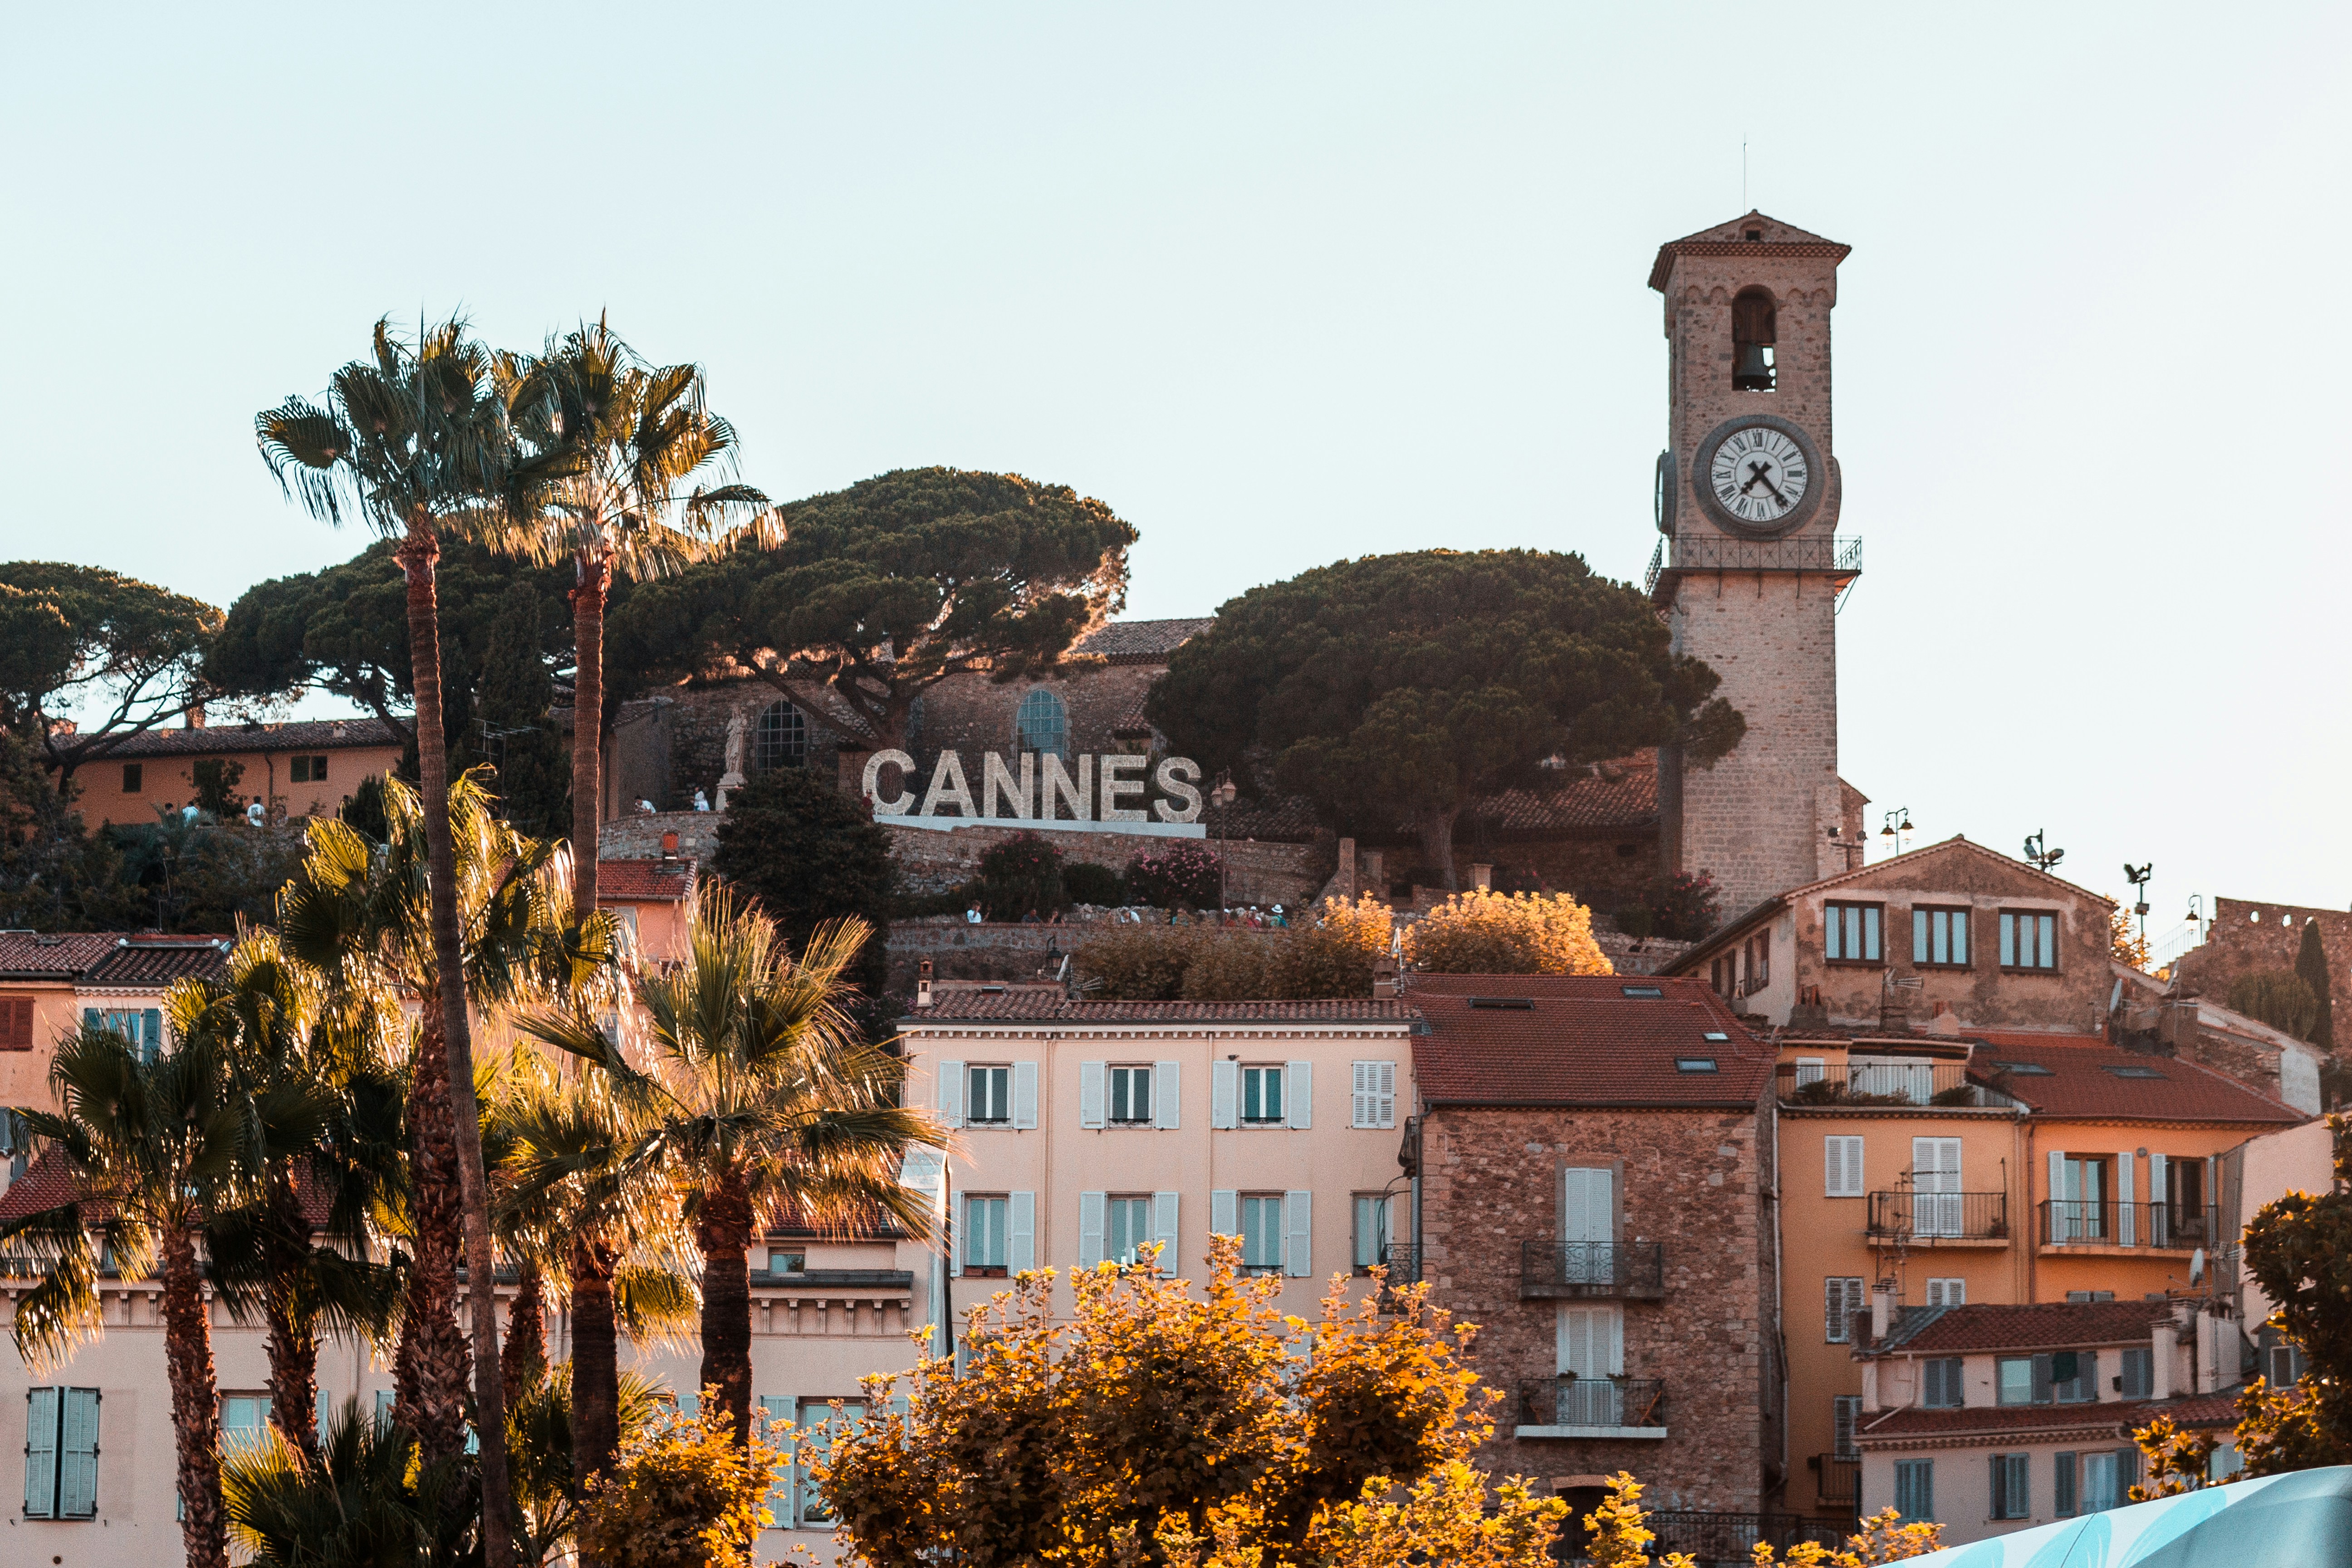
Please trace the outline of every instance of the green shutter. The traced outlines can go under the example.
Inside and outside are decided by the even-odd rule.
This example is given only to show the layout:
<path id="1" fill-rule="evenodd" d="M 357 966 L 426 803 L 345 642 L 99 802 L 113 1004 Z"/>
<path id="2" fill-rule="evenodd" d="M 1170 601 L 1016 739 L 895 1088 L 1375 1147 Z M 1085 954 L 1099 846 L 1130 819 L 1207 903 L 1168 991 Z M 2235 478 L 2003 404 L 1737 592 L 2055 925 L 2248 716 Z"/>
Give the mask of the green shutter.
<path id="1" fill-rule="evenodd" d="M 793 1500 L 797 1468 L 786 1462 L 779 1466 L 764 1502 L 772 1518 L 769 1528 L 786 1529 L 794 1526 Z M 771 1421 L 792 1422 L 795 1416 L 795 1400 L 793 1396 L 759 1396 L 758 1403 L 761 1414 Z"/>
<path id="2" fill-rule="evenodd" d="M 84 1388 L 63 1389 L 63 1411 L 58 1451 L 58 1518 L 90 1518 L 96 1515 L 97 1460 L 99 1450 L 99 1390 Z"/>
<path id="3" fill-rule="evenodd" d="M 28 1518 L 51 1519 L 56 1518 L 58 1413 L 61 1390 L 55 1387 L 36 1387 L 27 1390 L 28 1415 L 28 1437 L 26 1447 L 25 1512 Z"/>

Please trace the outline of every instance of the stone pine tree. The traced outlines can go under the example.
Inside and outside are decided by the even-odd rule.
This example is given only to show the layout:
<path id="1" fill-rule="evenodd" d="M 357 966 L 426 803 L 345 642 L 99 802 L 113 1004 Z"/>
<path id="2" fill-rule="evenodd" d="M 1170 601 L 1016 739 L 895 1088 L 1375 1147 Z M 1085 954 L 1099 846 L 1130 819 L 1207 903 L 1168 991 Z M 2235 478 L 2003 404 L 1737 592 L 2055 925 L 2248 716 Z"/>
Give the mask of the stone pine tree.
<path id="1" fill-rule="evenodd" d="M 2307 1039 L 2322 1048 L 2332 1051 L 2332 1003 L 2327 961 L 2322 936 L 2315 921 L 2306 920 L 2294 971 L 2311 990 L 2317 1003 L 2317 1011 Z"/>

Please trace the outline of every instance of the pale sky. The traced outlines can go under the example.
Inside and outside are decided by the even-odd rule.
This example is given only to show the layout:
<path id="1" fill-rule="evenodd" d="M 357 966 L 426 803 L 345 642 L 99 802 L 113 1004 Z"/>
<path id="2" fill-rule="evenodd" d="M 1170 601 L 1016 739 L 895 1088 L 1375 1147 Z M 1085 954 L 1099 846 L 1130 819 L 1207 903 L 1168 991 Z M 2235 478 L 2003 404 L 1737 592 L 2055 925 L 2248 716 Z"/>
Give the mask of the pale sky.
<path id="1" fill-rule="evenodd" d="M 1575 549 L 1611 575 L 1638 577 L 1653 549 L 1650 479 L 1665 418 L 1661 303 L 1644 282 L 1656 246 L 1749 205 L 1850 245 L 1836 317 L 1837 453 L 1868 570 L 1841 618 L 1843 771 L 1883 809 L 1907 805 L 1922 842 L 1960 831 L 2011 854 L 2040 826 L 2085 886 L 2121 894 L 2121 862 L 2154 859 L 2158 933 L 2200 892 L 2341 907 L 2347 901 L 2344 659 L 2352 327 L 2336 287 L 2347 252 L 2352 8 L 2332 5 L 1619 6 L 522 6 L 10 8 L 0 110 L 0 278 L 13 310 L 0 377 L 1 552 L 101 563 L 226 604 L 255 579 L 320 566 L 359 549 L 282 500 L 252 447 L 250 416 L 357 353 L 376 314 L 467 311 L 492 342 L 526 347 L 601 309 L 648 356 L 698 360 L 745 441 L 745 477 L 782 499 L 932 462 L 1019 471 L 1097 495 L 1139 526 L 1130 616 L 1203 615 L 1244 588 L 1345 556 L 1439 545 Z"/>

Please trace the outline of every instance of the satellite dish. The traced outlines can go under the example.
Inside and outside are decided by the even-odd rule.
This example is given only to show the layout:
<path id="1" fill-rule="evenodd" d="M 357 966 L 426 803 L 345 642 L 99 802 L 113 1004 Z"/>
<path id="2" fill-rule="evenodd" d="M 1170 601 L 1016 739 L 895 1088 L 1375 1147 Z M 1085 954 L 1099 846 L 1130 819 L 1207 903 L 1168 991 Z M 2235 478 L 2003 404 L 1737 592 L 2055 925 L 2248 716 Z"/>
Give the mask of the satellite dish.
<path id="1" fill-rule="evenodd" d="M 2189 1267 L 2189 1279 L 2192 1286 L 2202 1282 L 2207 1268 L 2207 1254 L 2201 1247 L 2193 1252 Z"/>

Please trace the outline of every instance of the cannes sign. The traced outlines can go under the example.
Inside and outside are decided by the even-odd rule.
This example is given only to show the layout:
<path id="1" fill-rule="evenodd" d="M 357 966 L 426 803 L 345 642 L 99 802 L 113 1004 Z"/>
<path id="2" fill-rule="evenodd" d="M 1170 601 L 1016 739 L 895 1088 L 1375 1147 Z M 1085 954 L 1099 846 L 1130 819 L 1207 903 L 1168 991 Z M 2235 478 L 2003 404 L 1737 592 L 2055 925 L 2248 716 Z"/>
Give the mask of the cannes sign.
<path id="1" fill-rule="evenodd" d="M 1171 837 L 1202 837 L 1201 769 L 1190 758 L 1165 757 L 1150 774 L 1161 797 L 1142 805 L 1150 791 L 1144 775 L 1151 759 L 1140 754 L 1081 755 L 1073 766 L 1057 753 L 1023 753 L 1013 767 L 997 752 L 982 755 L 977 799 L 959 752 L 941 751 L 919 805 L 909 788 L 916 760 L 904 751 L 885 749 L 867 757 L 861 787 L 876 816 L 908 826 L 944 829 L 991 822 L 1014 823 L 1043 829 L 1129 833 Z M 877 794 L 885 768 L 898 770 L 901 793 L 886 800 Z"/>

